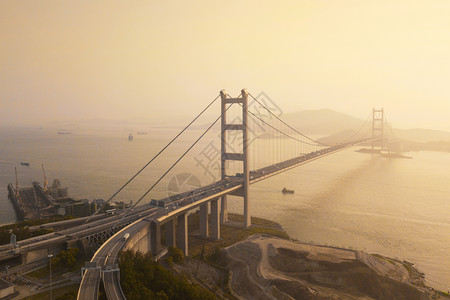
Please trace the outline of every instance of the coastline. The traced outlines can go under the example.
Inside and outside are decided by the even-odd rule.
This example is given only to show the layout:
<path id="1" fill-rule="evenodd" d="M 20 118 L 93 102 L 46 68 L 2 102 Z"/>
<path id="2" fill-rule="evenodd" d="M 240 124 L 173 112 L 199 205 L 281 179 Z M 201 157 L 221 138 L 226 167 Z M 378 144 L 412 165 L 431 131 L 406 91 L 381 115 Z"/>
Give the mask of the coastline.
<path id="1" fill-rule="evenodd" d="M 291 239 L 281 225 L 266 219 L 255 218 L 256 222 L 248 229 L 240 228 L 240 215 L 231 215 L 229 223 L 223 226 L 221 241 L 212 242 L 199 238 L 194 231 L 192 235 L 194 250 L 183 265 L 171 266 L 177 273 L 188 275 L 192 280 L 223 297 L 230 295 L 247 298 L 270 297 L 281 298 L 314 297 L 322 298 L 338 296 L 344 299 L 361 296 L 380 299 L 388 299 L 392 297 L 399 299 L 450 299 L 448 294 L 426 286 L 425 275 L 413 263 L 356 250 L 301 242 Z M 227 233 L 229 228 L 238 229 L 234 236 L 243 238 L 232 243 Z M 381 294 L 376 293 L 371 285 L 378 286 L 375 290 L 382 290 Z M 292 294 L 289 290 L 295 290 L 297 294 Z M 358 278 L 366 279 L 359 282 Z M 195 221 L 190 225 L 195 227 Z M 383 298 L 382 295 L 391 295 Z"/>

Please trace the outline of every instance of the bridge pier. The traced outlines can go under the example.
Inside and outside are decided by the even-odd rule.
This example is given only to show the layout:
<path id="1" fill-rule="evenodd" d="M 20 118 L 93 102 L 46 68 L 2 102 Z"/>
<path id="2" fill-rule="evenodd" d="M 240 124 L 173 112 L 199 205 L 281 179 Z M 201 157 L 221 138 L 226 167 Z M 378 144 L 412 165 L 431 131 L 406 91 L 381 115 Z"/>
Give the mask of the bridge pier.
<path id="1" fill-rule="evenodd" d="M 216 199 L 211 201 L 211 235 L 212 239 L 217 240 L 221 239 L 220 238 L 220 220 L 218 199 Z"/>
<path id="2" fill-rule="evenodd" d="M 159 254 L 161 250 L 161 236 L 160 223 L 156 221 L 152 221 L 150 224 L 150 230 L 151 246 L 151 250 L 153 255 L 155 256 Z"/>
<path id="3" fill-rule="evenodd" d="M 223 224 L 227 222 L 228 222 L 228 218 L 227 201 L 227 195 L 223 195 L 222 197 L 221 195 L 221 204 L 220 219 L 220 223 Z"/>
<path id="4" fill-rule="evenodd" d="M 177 218 L 178 222 L 177 230 L 177 247 L 181 249 L 186 257 L 187 255 L 188 257 L 188 233 L 187 214 L 185 213 L 183 214 L 178 216 Z"/>
<path id="5" fill-rule="evenodd" d="M 206 203 L 200 206 L 200 236 L 204 237 L 208 237 L 209 236 L 208 219 L 208 203 Z"/>
<path id="6" fill-rule="evenodd" d="M 172 219 L 165 224 L 166 228 L 166 245 L 169 247 L 176 247 L 176 238 L 175 240 L 176 234 L 175 219 Z"/>

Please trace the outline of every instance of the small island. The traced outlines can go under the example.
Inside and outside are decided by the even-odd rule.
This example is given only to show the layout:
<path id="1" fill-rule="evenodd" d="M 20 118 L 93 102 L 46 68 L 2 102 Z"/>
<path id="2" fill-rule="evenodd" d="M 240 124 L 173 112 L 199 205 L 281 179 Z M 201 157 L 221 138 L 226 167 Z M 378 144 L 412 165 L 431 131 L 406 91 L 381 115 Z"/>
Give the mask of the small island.
<path id="1" fill-rule="evenodd" d="M 379 154 L 382 156 L 380 157 L 391 158 L 401 158 L 412 159 L 412 157 L 411 156 L 407 156 L 403 154 L 395 152 L 382 152 L 378 149 L 362 148 L 361 149 L 355 150 L 355 152 L 364 153 L 375 154 Z"/>

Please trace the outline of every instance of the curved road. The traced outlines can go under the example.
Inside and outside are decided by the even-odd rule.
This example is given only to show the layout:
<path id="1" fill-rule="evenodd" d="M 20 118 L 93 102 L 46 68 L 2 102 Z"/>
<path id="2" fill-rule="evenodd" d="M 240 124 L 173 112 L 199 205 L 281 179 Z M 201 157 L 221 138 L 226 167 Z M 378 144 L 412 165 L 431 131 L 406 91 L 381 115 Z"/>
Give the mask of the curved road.
<path id="1" fill-rule="evenodd" d="M 103 273 L 103 278 L 105 289 L 108 299 L 125 299 L 121 290 L 119 277 L 116 271 L 108 271 L 108 268 L 114 268 L 118 263 L 118 253 L 124 248 L 126 241 L 124 238 L 125 233 L 129 233 L 130 237 L 143 227 L 149 224 L 149 220 L 146 218 L 138 220 L 119 231 L 106 242 L 102 246 L 94 255 L 90 262 L 96 263 L 97 268 L 88 269 L 84 275 L 79 290 L 77 299 L 84 300 L 93 299 L 91 300 L 97 299 L 100 280 L 102 270 L 106 272 Z"/>
<path id="2" fill-rule="evenodd" d="M 118 254 L 125 245 L 126 241 L 123 239 L 123 235 L 128 232 L 131 236 L 147 224 L 153 219 L 160 221 L 186 212 L 210 200 L 235 191 L 243 186 L 239 174 L 213 183 L 207 186 L 173 196 L 157 201 L 158 206 L 152 213 L 141 219 L 129 225 L 117 233 L 103 244 L 91 261 L 97 262 L 99 267 L 103 268 L 109 265 L 117 264 L 118 260 Z M 255 183 L 257 182 L 293 168 L 346 149 L 359 144 L 369 141 L 371 139 L 367 139 L 336 146 L 334 146 L 310 153 L 276 164 L 254 171 L 250 171 L 250 183 Z M 78 299 L 97 299 L 100 273 L 95 271 L 92 272 L 87 275 L 86 271 L 79 289 Z M 104 274 L 104 283 L 105 289 L 108 299 L 125 299 L 120 286 L 120 281 L 117 272 L 108 272 Z"/>

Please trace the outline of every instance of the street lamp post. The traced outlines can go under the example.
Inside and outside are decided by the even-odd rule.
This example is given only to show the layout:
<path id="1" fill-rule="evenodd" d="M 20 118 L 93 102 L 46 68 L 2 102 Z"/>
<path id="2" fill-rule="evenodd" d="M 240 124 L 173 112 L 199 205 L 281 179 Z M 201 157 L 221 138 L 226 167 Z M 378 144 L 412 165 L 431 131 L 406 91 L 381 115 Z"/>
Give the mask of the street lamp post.
<path id="1" fill-rule="evenodd" d="M 50 270 L 50 300 L 52 300 L 52 281 L 51 266 L 51 260 L 53 256 L 54 255 L 50 254 L 48 256 L 49 260 Z"/>

